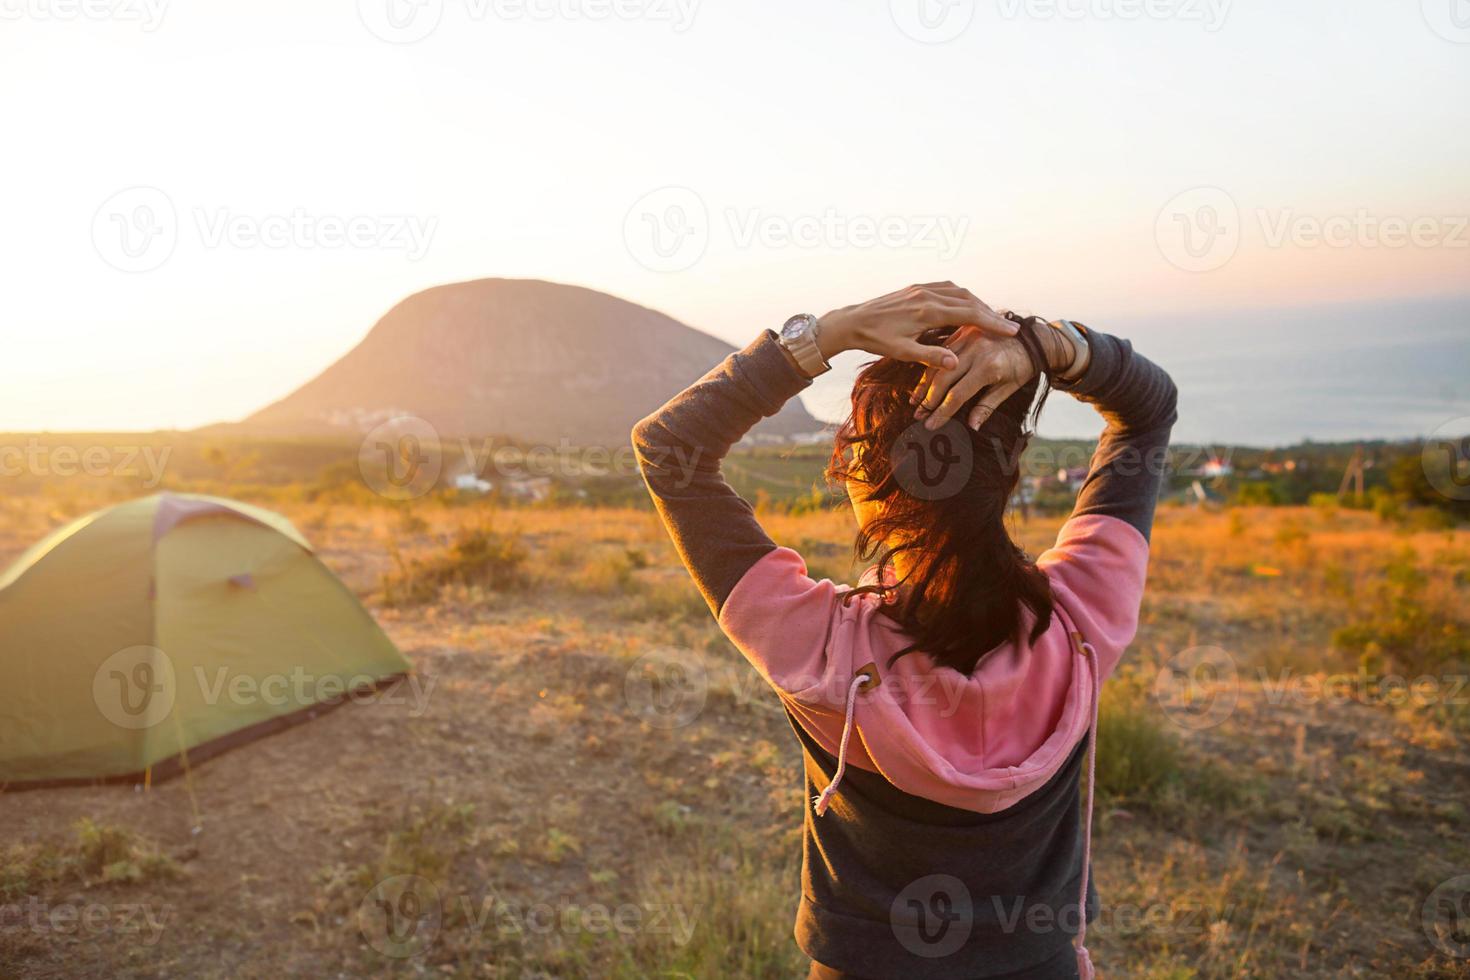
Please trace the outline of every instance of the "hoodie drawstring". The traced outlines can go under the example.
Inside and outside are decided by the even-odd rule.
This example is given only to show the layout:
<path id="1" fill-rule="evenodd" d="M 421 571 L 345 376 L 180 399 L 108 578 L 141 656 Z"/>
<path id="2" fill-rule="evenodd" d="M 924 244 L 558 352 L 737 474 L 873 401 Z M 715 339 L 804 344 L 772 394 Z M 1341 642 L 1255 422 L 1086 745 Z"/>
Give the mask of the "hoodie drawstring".
<path id="1" fill-rule="evenodd" d="M 1084 813 L 1084 846 L 1079 903 L 1079 924 L 1077 940 L 1077 961 L 1080 980 L 1095 980 L 1095 970 L 1086 947 L 1086 915 L 1094 796 L 1100 685 L 1096 650 L 1091 644 L 1080 640 L 1080 634 L 1073 634 L 1080 642 L 1080 646 L 1087 659 L 1091 675 L 1090 715 L 1087 777 L 1085 782 Z"/>
<path id="2" fill-rule="evenodd" d="M 821 816 L 827 811 L 830 801 L 845 773 L 846 755 L 853 726 L 856 697 L 862 688 L 874 679 L 867 674 L 861 672 L 854 676 L 847 693 L 845 721 L 837 757 L 837 768 L 831 781 L 818 797 L 814 798 L 814 807 L 816 815 Z"/>

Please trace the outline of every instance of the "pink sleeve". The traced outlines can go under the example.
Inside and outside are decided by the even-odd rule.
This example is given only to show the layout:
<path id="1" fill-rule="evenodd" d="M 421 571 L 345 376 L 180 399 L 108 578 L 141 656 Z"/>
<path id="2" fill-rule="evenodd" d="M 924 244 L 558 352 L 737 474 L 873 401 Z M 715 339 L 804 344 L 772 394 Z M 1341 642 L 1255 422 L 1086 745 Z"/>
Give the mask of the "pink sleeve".
<path id="1" fill-rule="evenodd" d="M 719 613 L 719 623 L 726 634 L 761 675 L 781 694 L 803 705 L 841 710 L 854 671 L 852 642 L 845 634 L 853 629 L 859 604 L 845 607 L 840 598 L 847 590 L 827 580 L 816 581 L 807 576 L 803 559 L 793 550 L 779 547 L 754 564 L 738 582 Z"/>
<path id="2" fill-rule="evenodd" d="M 1102 675 L 1106 678 L 1115 668 L 1136 633 L 1147 570 L 1149 546 L 1141 533 L 1126 521 L 1096 514 L 1073 518 L 1062 527 L 1055 546 L 1040 557 L 1037 563 L 1049 577 L 1056 597 L 1097 652 Z"/>

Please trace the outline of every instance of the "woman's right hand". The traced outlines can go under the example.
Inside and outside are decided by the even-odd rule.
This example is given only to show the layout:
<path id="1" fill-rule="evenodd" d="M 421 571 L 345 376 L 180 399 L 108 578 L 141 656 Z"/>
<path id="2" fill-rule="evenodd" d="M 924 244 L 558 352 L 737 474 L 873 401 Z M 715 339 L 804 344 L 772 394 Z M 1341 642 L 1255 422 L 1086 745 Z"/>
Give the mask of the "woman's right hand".
<path id="1" fill-rule="evenodd" d="M 918 338 L 926 331 L 941 327 L 969 325 L 981 334 L 997 338 L 1014 337 L 1018 326 L 996 312 L 967 289 L 949 282 L 911 286 L 863 303 L 833 311 L 820 318 L 816 342 L 825 359 L 847 350 L 862 350 L 876 355 L 925 364 L 934 369 L 953 369 L 959 363 L 954 352 L 946 347 L 922 344 Z"/>
<path id="2" fill-rule="evenodd" d="M 984 392 L 965 418 L 965 424 L 976 431 L 1003 402 L 1035 377 L 1037 370 L 1021 341 L 1014 337 L 995 339 L 967 326 L 956 331 L 945 343 L 958 357 L 955 365 L 948 368 L 926 370 L 909 401 L 917 406 L 915 415 L 931 431 L 941 427 L 978 393 Z M 1035 333 L 1049 370 L 1059 370 L 1071 364 L 1074 351 L 1058 330 L 1043 328 Z"/>

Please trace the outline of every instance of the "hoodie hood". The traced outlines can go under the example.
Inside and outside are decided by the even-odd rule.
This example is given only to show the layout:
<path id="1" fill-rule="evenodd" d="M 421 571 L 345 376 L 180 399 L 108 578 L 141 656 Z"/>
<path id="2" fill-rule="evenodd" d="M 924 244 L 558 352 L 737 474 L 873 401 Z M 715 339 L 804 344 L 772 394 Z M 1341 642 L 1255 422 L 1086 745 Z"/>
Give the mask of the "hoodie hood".
<path id="1" fill-rule="evenodd" d="M 721 612 L 721 626 L 782 696 L 795 719 L 822 747 L 855 767 L 878 773 L 900 790 L 947 805 L 987 814 L 1006 809 L 1047 783 L 1067 760 L 1089 728 L 1095 688 L 1115 666 L 1135 630 L 1148 549 L 1142 535 L 1123 521 L 1096 515 L 1070 520 L 1055 546 L 1037 561 L 1052 585 L 1058 613 L 1036 643 L 1008 644 L 991 651 L 970 676 L 937 665 L 920 650 L 889 661 L 911 642 L 900 626 L 885 615 L 881 597 L 807 578 L 799 555 L 780 548 L 756 563 L 736 587 Z M 1095 676 L 1080 645 L 1085 640 L 1098 652 Z M 877 583 L 871 570 L 859 584 Z"/>

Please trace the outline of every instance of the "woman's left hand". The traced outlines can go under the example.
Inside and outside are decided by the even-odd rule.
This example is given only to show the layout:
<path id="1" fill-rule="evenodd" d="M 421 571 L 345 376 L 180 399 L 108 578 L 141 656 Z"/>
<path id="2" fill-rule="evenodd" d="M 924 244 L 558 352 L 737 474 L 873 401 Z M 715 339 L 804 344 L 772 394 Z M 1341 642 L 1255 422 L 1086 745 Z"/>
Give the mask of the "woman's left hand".
<path id="1" fill-rule="evenodd" d="M 820 318 L 817 339 L 818 348 L 826 360 L 846 350 L 861 350 L 878 355 L 924 364 L 936 369 L 955 364 L 955 356 L 945 347 L 923 343 L 920 337 L 933 328 L 970 325 L 970 329 L 994 336 L 1013 336 L 1017 331 L 1016 325 L 996 312 L 967 289 L 949 281 L 913 286 L 858 304 L 833 311 Z"/>
<path id="2" fill-rule="evenodd" d="M 995 338 L 969 326 L 961 326 L 945 344 L 956 354 L 957 363 L 951 368 L 928 368 L 911 395 L 910 402 L 917 405 L 915 417 L 924 421 L 928 430 L 936 430 L 952 418 L 967 401 L 983 389 L 989 389 L 970 411 L 965 422 L 973 430 L 977 430 L 1004 401 L 1035 377 L 1036 371 L 1022 342 L 1014 337 Z M 1067 356 L 1058 346 L 1066 342 L 1053 330 L 1039 330 L 1037 334 L 1049 365 L 1054 367 Z"/>

